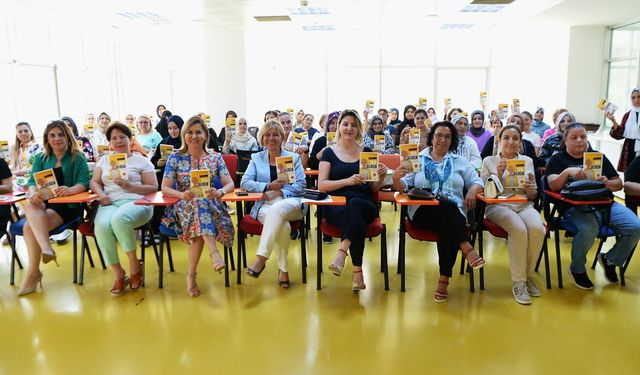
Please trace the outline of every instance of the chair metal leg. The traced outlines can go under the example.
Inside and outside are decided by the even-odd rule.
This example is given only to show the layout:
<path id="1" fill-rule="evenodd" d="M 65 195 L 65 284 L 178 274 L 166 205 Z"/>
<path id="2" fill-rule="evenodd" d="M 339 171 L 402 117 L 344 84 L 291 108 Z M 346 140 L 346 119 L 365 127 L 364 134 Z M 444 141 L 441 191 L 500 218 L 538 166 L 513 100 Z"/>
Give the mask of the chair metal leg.
<path id="1" fill-rule="evenodd" d="M 78 283 L 79 285 L 83 285 L 84 275 L 84 269 L 85 253 L 89 254 L 89 259 L 91 259 L 88 246 L 87 240 L 85 235 L 81 235 L 81 255 L 80 260 L 79 279 Z M 94 267 L 92 262 L 90 261 L 92 268 Z"/>
<path id="2" fill-rule="evenodd" d="M 170 237 L 166 237 L 166 240 L 167 252 L 169 260 L 170 272 L 175 272 L 175 270 L 172 257 L 172 253 L 170 245 Z"/>
<path id="3" fill-rule="evenodd" d="M 165 240 L 168 244 L 169 238 L 165 237 L 161 232 L 160 237 L 159 261 L 158 266 L 158 288 L 161 289 L 163 288 L 163 264 L 164 252 L 164 248 Z"/>
<path id="4" fill-rule="evenodd" d="M 237 256 L 237 258 L 239 262 L 240 262 L 242 251 L 243 253 L 244 241 L 244 233 L 240 231 L 238 231 Z M 242 269 L 238 263 L 238 266 L 236 270 L 237 278 L 236 282 L 239 286 L 241 283 L 241 275 Z"/>
<path id="5" fill-rule="evenodd" d="M 598 256 L 601 252 L 606 238 L 599 237 L 601 238 L 598 239 L 600 240 L 598 245 L 596 253 L 592 262 L 591 269 L 594 270 L 596 266 L 598 258 Z"/>
<path id="6" fill-rule="evenodd" d="M 11 260 L 10 281 L 10 285 L 14 285 L 15 277 L 15 267 L 18 258 L 16 250 L 16 236 L 10 234 L 9 238 L 10 246 L 12 251 L 11 254 Z"/>
<path id="7" fill-rule="evenodd" d="M 554 233 L 556 249 L 557 270 L 558 274 L 557 276 L 558 278 L 558 286 L 561 290 L 563 288 L 562 277 L 562 268 L 561 264 L 560 247 L 560 243 L 559 232 L 557 229 Z"/>
<path id="8" fill-rule="evenodd" d="M 550 269 L 548 252 L 547 239 L 548 234 L 547 234 L 544 241 L 543 248 L 542 252 L 544 256 L 545 266 L 545 273 L 546 283 L 547 289 L 551 289 L 551 280 Z"/>
<path id="9" fill-rule="evenodd" d="M 229 268 L 227 267 L 224 268 L 225 282 L 225 287 L 230 287 L 229 278 Z M 234 250 L 230 247 L 226 247 L 225 245 L 224 250 L 224 261 L 226 265 L 228 261 L 228 254 Z"/>
<path id="10" fill-rule="evenodd" d="M 85 236 L 83 235 L 81 235 L 81 251 L 85 251 L 86 249 L 86 254 L 88 258 L 89 262 L 91 268 L 95 268 L 95 265 L 92 258 L 91 254 L 89 250 L 88 243 Z"/>
<path id="11" fill-rule="evenodd" d="M 96 246 L 96 250 L 99 256 L 100 261 L 103 269 L 106 269 L 106 265 L 104 261 L 104 258 L 97 242 L 97 240 L 94 236 L 94 241 Z"/>
<path id="12" fill-rule="evenodd" d="M 78 273 L 77 266 L 77 231 L 74 227 L 73 232 L 73 283 L 77 285 L 77 271 Z"/>
<path id="13" fill-rule="evenodd" d="M 306 242 L 306 230 L 304 222 L 300 227 L 302 232 L 300 236 L 301 246 L 301 260 L 302 276 L 302 280 L 303 284 L 307 284 L 307 276 L 306 269 L 307 265 Z"/>
<path id="14" fill-rule="evenodd" d="M 385 291 L 389 290 L 388 263 L 387 251 L 386 230 L 386 226 L 387 225 L 383 224 L 383 230 L 381 234 L 381 262 L 384 274 Z"/>
<path id="15" fill-rule="evenodd" d="M 475 292 L 475 277 L 473 268 L 467 264 L 467 268 L 466 266 L 467 271 L 469 274 L 469 288 L 471 293 Z M 482 270 L 482 269 L 483 268 L 479 269 Z"/>
<path id="16" fill-rule="evenodd" d="M 482 257 L 484 256 L 483 249 L 483 231 L 484 230 L 480 229 L 477 232 L 478 246 L 479 252 L 479 256 Z M 484 290 L 485 289 L 484 284 L 484 267 L 483 267 L 479 269 L 480 286 L 480 290 Z M 473 273 L 471 273 L 472 278 L 473 277 Z"/>

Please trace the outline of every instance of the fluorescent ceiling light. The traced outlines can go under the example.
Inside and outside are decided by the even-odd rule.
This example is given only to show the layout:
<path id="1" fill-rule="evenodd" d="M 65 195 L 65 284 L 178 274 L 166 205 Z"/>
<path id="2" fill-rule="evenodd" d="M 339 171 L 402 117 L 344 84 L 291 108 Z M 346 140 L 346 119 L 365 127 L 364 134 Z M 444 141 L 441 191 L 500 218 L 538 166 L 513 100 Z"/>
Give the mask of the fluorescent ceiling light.
<path id="1" fill-rule="evenodd" d="M 278 15 L 274 16 L 254 16 L 254 20 L 255 19 L 259 22 L 272 22 L 287 21 L 291 21 L 291 18 L 287 15 Z"/>
<path id="2" fill-rule="evenodd" d="M 171 22 L 162 16 L 152 12 L 146 11 L 124 11 L 122 12 L 118 12 L 115 14 L 124 17 L 132 21 L 141 21 L 158 25 L 167 24 Z"/>
<path id="3" fill-rule="evenodd" d="M 300 7 L 296 8 L 289 8 L 289 12 L 293 15 L 328 15 L 329 13 L 328 9 L 325 7 Z"/>
<path id="4" fill-rule="evenodd" d="M 333 25 L 303 25 L 302 27 L 304 31 L 334 31 L 335 29 Z"/>
<path id="5" fill-rule="evenodd" d="M 475 0 L 470 3 L 472 4 L 489 4 L 493 5 L 500 4 L 504 5 L 513 3 L 516 0 Z"/>
<path id="6" fill-rule="evenodd" d="M 475 25 L 471 24 L 443 24 L 441 27 L 441 29 L 469 29 L 473 27 Z"/>
<path id="7" fill-rule="evenodd" d="M 491 5 L 483 4 L 485 5 L 475 4 L 469 4 L 464 7 L 461 11 L 462 12 L 474 12 L 490 13 L 494 13 L 499 11 L 505 7 L 505 5 Z"/>

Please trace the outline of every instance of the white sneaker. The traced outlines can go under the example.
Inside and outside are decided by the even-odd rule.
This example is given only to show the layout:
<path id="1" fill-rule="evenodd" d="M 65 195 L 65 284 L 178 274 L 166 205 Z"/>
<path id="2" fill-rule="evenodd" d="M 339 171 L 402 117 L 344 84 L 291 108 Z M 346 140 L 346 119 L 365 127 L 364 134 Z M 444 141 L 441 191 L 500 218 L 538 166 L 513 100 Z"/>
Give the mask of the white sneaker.
<path id="1" fill-rule="evenodd" d="M 50 236 L 50 239 L 51 241 L 62 242 L 66 241 L 72 234 L 73 233 L 69 230 L 65 230 L 59 234 Z"/>
<path id="2" fill-rule="evenodd" d="M 517 281 L 513 283 L 512 292 L 515 300 L 520 304 L 527 305 L 531 304 L 531 298 L 528 293 L 526 283 L 525 281 Z"/>
<path id="3" fill-rule="evenodd" d="M 231 216 L 232 215 L 235 213 L 235 209 L 228 203 L 226 203 L 228 212 Z"/>
<path id="4" fill-rule="evenodd" d="M 541 296 L 541 292 L 539 288 L 536 285 L 533 277 L 528 277 L 527 280 L 526 285 L 529 296 L 534 297 L 539 297 Z"/>

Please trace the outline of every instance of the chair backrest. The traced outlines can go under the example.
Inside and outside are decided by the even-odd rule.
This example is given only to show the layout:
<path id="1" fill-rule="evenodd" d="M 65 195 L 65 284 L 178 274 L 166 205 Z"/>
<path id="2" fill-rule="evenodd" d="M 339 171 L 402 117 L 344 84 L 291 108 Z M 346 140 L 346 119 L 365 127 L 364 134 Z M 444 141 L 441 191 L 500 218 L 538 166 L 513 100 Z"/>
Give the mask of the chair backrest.
<path id="1" fill-rule="evenodd" d="M 227 155 L 223 155 L 223 159 L 234 183 L 237 187 L 237 173 L 238 159 L 237 155 L 231 154 Z"/>
<path id="2" fill-rule="evenodd" d="M 237 172 L 240 173 L 244 173 L 246 170 L 251 160 L 251 156 L 254 152 L 255 153 L 260 151 L 248 151 L 238 150 L 236 151 L 237 157 Z"/>
<path id="3" fill-rule="evenodd" d="M 255 138 L 257 138 L 257 135 L 259 131 L 259 128 L 254 126 L 252 126 L 247 129 L 248 133 L 252 135 Z"/>
<path id="4" fill-rule="evenodd" d="M 401 164 L 400 155 L 396 154 L 380 154 L 379 157 L 379 162 L 384 165 L 388 168 L 395 171 L 400 165 Z"/>

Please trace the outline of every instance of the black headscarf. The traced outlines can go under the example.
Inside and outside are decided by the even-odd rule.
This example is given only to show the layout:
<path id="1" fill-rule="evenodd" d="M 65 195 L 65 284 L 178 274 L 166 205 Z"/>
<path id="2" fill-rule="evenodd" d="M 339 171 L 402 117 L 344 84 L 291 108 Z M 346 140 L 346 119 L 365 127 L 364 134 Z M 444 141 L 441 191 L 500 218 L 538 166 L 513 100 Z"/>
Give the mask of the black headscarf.
<path id="1" fill-rule="evenodd" d="M 63 121 L 67 121 L 72 125 L 73 133 L 74 137 L 78 137 L 79 135 L 76 123 L 74 121 L 71 117 L 65 116 L 60 118 Z"/>
<path id="2" fill-rule="evenodd" d="M 412 105 L 408 105 L 404 107 L 403 116 L 403 121 L 399 124 L 398 125 L 396 129 L 396 145 L 398 145 L 400 140 L 400 135 L 402 131 L 405 127 L 409 127 L 411 128 L 415 127 L 415 122 L 412 118 L 412 120 L 408 120 L 406 115 L 409 109 L 413 109 L 413 110 L 415 114 L 416 108 L 416 107 Z"/>
<path id="3" fill-rule="evenodd" d="M 166 145 L 170 145 L 174 146 L 175 150 L 181 148 L 182 144 L 182 140 L 180 134 L 177 138 L 173 138 L 169 135 L 170 136 L 165 137 L 161 143 Z M 182 128 L 184 123 L 183 119 L 179 116 L 177 115 L 173 115 L 168 119 L 167 123 L 168 123 L 174 122 L 181 131 Z M 167 128 L 168 128 L 168 124 L 167 124 Z"/>
<path id="4" fill-rule="evenodd" d="M 167 119 L 172 116 L 171 112 L 167 110 L 165 110 L 162 114 L 160 120 L 156 126 L 155 128 L 162 137 L 163 139 L 169 136 L 168 129 L 168 123 Z"/>

